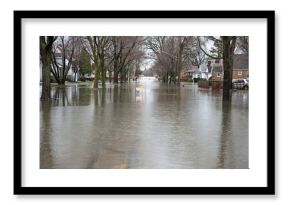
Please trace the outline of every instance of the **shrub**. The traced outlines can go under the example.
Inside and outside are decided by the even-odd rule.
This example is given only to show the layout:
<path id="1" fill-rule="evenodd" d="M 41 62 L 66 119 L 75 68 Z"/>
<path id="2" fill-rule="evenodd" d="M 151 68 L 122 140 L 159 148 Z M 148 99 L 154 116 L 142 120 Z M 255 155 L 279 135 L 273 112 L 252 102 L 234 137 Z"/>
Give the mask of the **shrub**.
<path id="1" fill-rule="evenodd" d="M 79 81 L 83 81 L 82 82 L 86 81 L 86 78 L 84 76 L 80 76 L 79 79 Z"/>
<path id="2" fill-rule="evenodd" d="M 212 89 L 222 89 L 223 87 L 223 81 L 212 81 Z"/>
<path id="3" fill-rule="evenodd" d="M 209 86 L 209 81 L 208 81 L 204 79 L 199 79 L 198 82 L 198 87 L 203 88 L 209 88 L 210 84 Z"/>
<path id="4" fill-rule="evenodd" d="M 189 76 L 187 76 L 183 78 L 180 80 L 183 82 L 193 82 L 192 78 Z"/>
<path id="5" fill-rule="evenodd" d="M 193 82 L 196 83 L 200 80 L 202 80 L 202 79 L 198 77 L 199 78 L 193 78 Z"/>

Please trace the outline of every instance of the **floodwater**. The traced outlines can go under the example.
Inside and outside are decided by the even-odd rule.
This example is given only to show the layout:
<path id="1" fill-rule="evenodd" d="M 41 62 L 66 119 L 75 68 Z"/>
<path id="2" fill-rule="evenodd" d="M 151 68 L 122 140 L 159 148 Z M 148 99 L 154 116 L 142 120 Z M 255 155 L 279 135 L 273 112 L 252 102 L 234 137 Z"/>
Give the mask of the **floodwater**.
<path id="1" fill-rule="evenodd" d="M 248 91 L 235 91 L 232 95 L 232 102 L 226 104 L 222 102 L 222 91 L 214 91 L 198 88 L 196 84 L 183 82 L 181 86 L 165 85 L 152 78 L 145 77 L 135 82 L 121 85 L 107 84 L 105 91 L 101 88 L 93 89 L 91 85 L 86 86 L 72 85 L 65 88 L 52 87 L 52 101 L 40 103 L 40 168 L 47 169 L 106 169 L 115 168 L 140 169 L 244 169 L 248 169 Z"/>

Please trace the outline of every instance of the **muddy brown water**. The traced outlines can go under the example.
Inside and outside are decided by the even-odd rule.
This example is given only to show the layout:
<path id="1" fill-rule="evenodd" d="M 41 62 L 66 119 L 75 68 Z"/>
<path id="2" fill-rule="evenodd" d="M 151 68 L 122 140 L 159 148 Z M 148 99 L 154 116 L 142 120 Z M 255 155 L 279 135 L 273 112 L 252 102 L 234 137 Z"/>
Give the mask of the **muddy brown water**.
<path id="1" fill-rule="evenodd" d="M 71 85 L 64 88 L 53 87 L 51 93 L 53 99 L 49 102 L 40 102 L 40 168 L 69 169 L 106 169 L 110 168 L 145 169 L 218 169 L 222 168 L 237 169 L 248 169 L 248 91 L 235 91 L 232 95 L 232 103 L 222 103 L 222 91 L 215 91 L 198 88 L 196 84 L 184 82 L 181 86 L 165 85 L 152 78 L 145 77 L 137 81 L 121 85 L 107 84 L 106 89 L 93 89 L 91 85 Z"/>

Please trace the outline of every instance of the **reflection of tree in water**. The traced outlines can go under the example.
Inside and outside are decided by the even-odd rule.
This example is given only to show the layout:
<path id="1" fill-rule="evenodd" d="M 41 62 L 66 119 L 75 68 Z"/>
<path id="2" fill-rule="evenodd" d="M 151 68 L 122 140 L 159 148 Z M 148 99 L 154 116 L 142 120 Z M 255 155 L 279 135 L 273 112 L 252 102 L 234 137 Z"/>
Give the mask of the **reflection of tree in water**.
<path id="1" fill-rule="evenodd" d="M 101 97 L 102 95 L 101 100 L 101 105 L 104 106 L 106 102 L 106 88 L 103 88 L 102 91 Z"/>
<path id="2" fill-rule="evenodd" d="M 118 97 L 119 103 L 130 102 L 134 101 L 135 99 L 136 87 L 134 86 L 132 86 L 128 83 L 122 83 L 120 87 L 118 89 Z M 132 93 L 134 93 L 133 99 L 132 97 Z"/>
<path id="3" fill-rule="evenodd" d="M 113 92 L 113 102 L 116 103 L 118 102 L 119 91 L 119 87 L 116 85 L 114 85 Z"/>
<path id="4" fill-rule="evenodd" d="M 43 124 L 41 124 L 40 133 L 41 138 L 40 141 L 40 167 L 41 169 L 45 169 L 52 168 L 53 164 L 52 154 L 51 143 L 51 132 L 50 130 L 46 130 L 50 127 L 51 118 L 50 105 L 49 101 L 41 101 L 40 107 L 41 106 L 40 118 L 42 118 L 42 120 Z"/>
<path id="5" fill-rule="evenodd" d="M 52 95 L 51 93 L 52 99 L 52 106 L 80 106 L 89 105 L 90 103 L 91 93 L 89 92 L 92 92 L 91 89 L 87 88 L 80 88 L 79 86 L 75 85 L 76 86 L 64 87 L 55 87 L 52 91 Z M 82 89 L 81 91 L 80 93 L 80 89 Z"/>
<path id="6" fill-rule="evenodd" d="M 71 89 L 71 105 L 76 106 L 80 104 L 79 101 L 80 103 L 79 88 L 76 86 L 72 86 Z"/>
<path id="7" fill-rule="evenodd" d="M 234 166 L 233 162 L 230 158 L 233 153 L 230 152 L 232 148 L 232 125 L 231 110 L 232 108 L 231 101 L 227 102 L 228 101 L 223 101 L 222 108 L 221 130 L 220 145 L 220 147 L 218 155 L 218 163 L 217 168 L 221 169 L 226 167 L 227 168 L 235 168 L 232 166 Z"/>
<path id="8" fill-rule="evenodd" d="M 95 108 L 100 107 L 98 106 L 103 106 L 105 104 L 106 100 L 106 89 L 94 89 L 93 93 L 95 94 L 93 94 L 94 98 L 94 102 Z"/>
<path id="9" fill-rule="evenodd" d="M 56 87 L 52 92 L 52 106 L 63 106 L 70 105 L 68 99 L 67 95 L 66 94 L 66 88 L 64 87 Z"/>
<path id="10" fill-rule="evenodd" d="M 97 107 L 99 103 L 98 100 L 99 102 L 99 93 L 98 89 L 93 89 L 93 96 L 94 98 L 93 99 L 95 107 Z"/>

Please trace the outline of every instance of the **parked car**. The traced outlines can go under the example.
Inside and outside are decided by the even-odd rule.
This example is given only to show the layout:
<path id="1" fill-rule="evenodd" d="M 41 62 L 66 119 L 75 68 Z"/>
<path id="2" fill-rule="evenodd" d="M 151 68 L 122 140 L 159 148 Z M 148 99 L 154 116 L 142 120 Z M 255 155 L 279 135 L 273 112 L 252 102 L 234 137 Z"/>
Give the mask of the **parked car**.
<path id="1" fill-rule="evenodd" d="M 232 87 L 235 89 L 248 89 L 249 87 L 249 81 L 246 79 L 235 79 L 232 81 L 233 85 Z"/>

